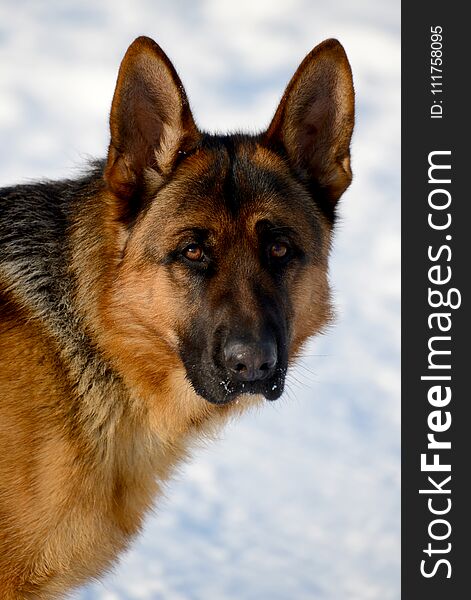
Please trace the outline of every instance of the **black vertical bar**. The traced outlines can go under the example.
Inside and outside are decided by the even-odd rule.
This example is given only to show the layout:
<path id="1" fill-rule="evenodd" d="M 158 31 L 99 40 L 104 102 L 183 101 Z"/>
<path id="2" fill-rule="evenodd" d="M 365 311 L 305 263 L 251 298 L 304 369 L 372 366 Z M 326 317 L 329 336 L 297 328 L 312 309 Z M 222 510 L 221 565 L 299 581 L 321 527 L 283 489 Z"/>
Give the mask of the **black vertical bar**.
<path id="1" fill-rule="evenodd" d="M 467 375 L 471 372 L 470 327 L 471 231 L 471 155 L 467 139 L 471 132 L 469 121 L 469 26 L 464 4 L 431 0 L 426 3 L 409 2 L 402 5 L 402 292 L 402 432 L 402 598 L 406 600 L 455 600 L 471 597 L 471 396 Z M 441 291 L 445 299 L 450 292 L 451 303 L 460 307 L 431 306 L 428 298 L 429 290 Z M 438 460 L 441 465 L 450 465 L 450 471 L 421 471 L 421 454 L 426 454 L 426 464 Z M 429 368 L 429 342 L 435 350 L 450 350 L 452 354 L 435 354 L 431 359 L 440 368 Z M 432 433 L 436 441 L 451 442 L 451 448 L 427 448 Z M 430 153 L 435 151 L 432 161 L 444 165 L 451 165 L 451 169 L 434 169 L 428 177 Z M 451 217 L 450 227 L 435 229 L 428 221 L 430 217 L 434 226 L 443 227 Z M 446 405 L 446 387 L 450 387 L 451 399 Z M 430 301 L 441 304 L 437 292 Z M 426 377 L 448 377 L 452 379 L 420 379 Z M 435 313 L 444 315 L 440 320 L 430 316 Z M 438 385 L 435 395 L 429 389 Z"/>

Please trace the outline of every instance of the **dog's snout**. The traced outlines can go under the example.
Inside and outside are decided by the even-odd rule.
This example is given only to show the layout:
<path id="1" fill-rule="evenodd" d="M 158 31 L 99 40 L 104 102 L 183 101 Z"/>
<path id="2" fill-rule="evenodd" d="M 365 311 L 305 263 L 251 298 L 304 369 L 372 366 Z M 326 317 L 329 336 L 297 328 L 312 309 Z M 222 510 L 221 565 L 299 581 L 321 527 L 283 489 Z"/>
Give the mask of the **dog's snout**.
<path id="1" fill-rule="evenodd" d="M 232 376 L 234 380 L 241 382 L 253 382 L 265 379 L 273 375 L 277 362 L 277 348 L 274 340 L 249 341 L 245 341 L 238 339 L 230 339 L 225 344 L 223 353 L 225 365 Z"/>

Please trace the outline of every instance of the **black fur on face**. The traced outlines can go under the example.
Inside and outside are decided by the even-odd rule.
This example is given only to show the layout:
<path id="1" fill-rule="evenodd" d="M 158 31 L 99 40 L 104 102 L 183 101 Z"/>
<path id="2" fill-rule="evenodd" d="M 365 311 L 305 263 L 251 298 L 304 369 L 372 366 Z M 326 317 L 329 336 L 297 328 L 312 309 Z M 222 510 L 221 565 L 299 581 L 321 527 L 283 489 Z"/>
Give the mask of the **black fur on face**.
<path id="1" fill-rule="evenodd" d="M 254 288 L 254 303 L 250 311 L 240 302 L 237 292 L 239 282 L 234 274 L 233 278 L 229 276 L 226 281 L 229 287 L 221 289 L 221 300 L 215 304 L 202 304 L 201 309 L 191 323 L 187 333 L 181 341 L 180 353 L 187 372 L 187 376 L 196 392 L 207 400 L 214 403 L 227 403 L 243 393 L 261 394 L 269 400 L 275 400 L 280 397 L 283 391 L 288 362 L 289 330 L 289 305 L 282 300 L 280 293 L 266 292 L 259 289 L 255 281 L 248 284 Z M 231 370 L 226 360 L 228 347 L 235 341 L 242 348 L 247 347 L 256 353 L 258 348 L 264 344 L 274 349 L 276 360 L 270 369 L 261 372 L 261 377 L 248 381 L 240 378 L 237 370 Z"/>

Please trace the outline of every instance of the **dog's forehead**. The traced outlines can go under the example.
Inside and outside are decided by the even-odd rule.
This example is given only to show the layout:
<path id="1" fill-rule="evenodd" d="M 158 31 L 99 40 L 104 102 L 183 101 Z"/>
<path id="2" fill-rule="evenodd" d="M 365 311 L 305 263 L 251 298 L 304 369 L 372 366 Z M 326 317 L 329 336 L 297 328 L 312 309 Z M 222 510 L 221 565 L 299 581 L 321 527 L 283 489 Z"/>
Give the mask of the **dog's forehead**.
<path id="1" fill-rule="evenodd" d="M 177 221 L 183 226 L 206 228 L 213 226 L 222 232 L 226 225 L 237 223 L 240 229 L 248 226 L 251 230 L 258 220 L 268 220 L 277 225 L 295 227 L 312 231 L 313 225 L 318 228 L 318 220 L 314 204 L 300 185 L 292 176 L 286 164 L 280 157 L 261 146 L 255 139 L 228 136 L 220 138 L 210 137 L 198 152 L 183 161 L 172 180 L 157 197 L 154 210 L 158 216 L 165 215 L 166 222 Z"/>

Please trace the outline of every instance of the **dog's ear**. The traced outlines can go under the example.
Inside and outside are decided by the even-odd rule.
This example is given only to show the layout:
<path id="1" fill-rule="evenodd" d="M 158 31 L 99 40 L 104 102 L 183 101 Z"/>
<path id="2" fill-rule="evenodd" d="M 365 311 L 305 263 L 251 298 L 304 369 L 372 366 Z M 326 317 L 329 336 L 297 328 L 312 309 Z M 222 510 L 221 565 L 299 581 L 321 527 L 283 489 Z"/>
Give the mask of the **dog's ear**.
<path id="1" fill-rule="evenodd" d="M 354 94 L 351 69 L 343 47 L 337 40 L 331 39 L 325 41 L 316 47 L 306 56 L 288 85 L 273 119 L 263 139 L 268 146 L 285 154 L 294 169 L 308 184 L 320 189 L 332 211 L 335 203 L 351 182 L 350 153 L 349 147 L 354 123 Z"/>
<path id="2" fill-rule="evenodd" d="M 111 138 L 104 178 L 115 195 L 123 199 L 129 199 L 141 185 L 145 170 L 151 168 L 164 175 L 171 171 L 180 153 L 188 152 L 197 142 L 199 134 L 194 122 L 183 86 L 171 62 L 158 45 L 148 37 L 139 37 L 129 47 L 121 63 L 111 109 L 110 118 Z"/>

